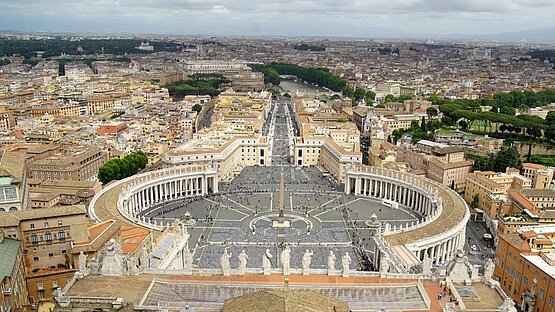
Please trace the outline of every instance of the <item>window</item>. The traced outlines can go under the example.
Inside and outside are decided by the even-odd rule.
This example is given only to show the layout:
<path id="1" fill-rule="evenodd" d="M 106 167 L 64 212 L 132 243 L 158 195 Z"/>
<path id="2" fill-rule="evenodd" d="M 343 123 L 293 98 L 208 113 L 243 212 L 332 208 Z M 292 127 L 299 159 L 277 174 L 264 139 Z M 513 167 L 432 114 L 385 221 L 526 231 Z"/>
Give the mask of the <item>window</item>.
<path id="1" fill-rule="evenodd" d="M 62 226 L 62 220 L 59 220 L 58 222 L 58 226 Z"/>
<path id="2" fill-rule="evenodd" d="M 36 234 L 37 233 L 32 233 L 30 237 L 30 239 L 32 243 L 36 243 L 38 242 L 38 238 Z"/>
<path id="3" fill-rule="evenodd" d="M 545 275 L 543 278 L 543 282 L 546 283 L 547 282 L 547 278 Z"/>
<path id="4" fill-rule="evenodd" d="M 49 253 L 48 255 L 49 257 L 53 257 L 55 255 L 53 253 Z"/>
<path id="5" fill-rule="evenodd" d="M 32 259 L 36 262 L 40 261 L 39 260 L 39 257 L 37 256 L 36 256 Z"/>
<path id="6" fill-rule="evenodd" d="M 51 232 L 47 231 L 45 234 L 45 240 L 48 241 L 52 241 L 52 236 Z"/>
<path id="7" fill-rule="evenodd" d="M 543 289 L 540 289 L 538 295 L 541 301 L 542 299 L 543 301 L 544 297 L 545 294 Z"/>
<path id="8" fill-rule="evenodd" d="M 58 237 L 60 240 L 64 240 L 65 238 L 65 232 L 62 230 L 61 229 L 58 233 Z"/>
<path id="9" fill-rule="evenodd" d="M 44 227 L 46 228 L 50 227 L 49 226 L 48 222 L 44 222 Z"/>
<path id="10" fill-rule="evenodd" d="M 10 200 L 15 199 L 17 198 L 17 194 L 16 187 L 14 186 L 7 186 L 9 187 L 4 187 L 0 189 L 0 200 Z"/>
<path id="11" fill-rule="evenodd" d="M 527 286 L 528 277 L 527 279 L 527 277 L 523 277 L 522 282 L 523 285 L 526 286 Z"/>
<path id="12" fill-rule="evenodd" d="M 65 250 L 61 250 L 62 255 L 63 254 L 67 254 L 67 250 L 63 249 Z"/>
<path id="13" fill-rule="evenodd" d="M 517 281 L 520 280 L 520 274 L 521 276 L 520 272 L 517 272 L 516 275 L 516 279 Z"/>
<path id="14" fill-rule="evenodd" d="M 36 229 L 35 228 L 34 224 L 30 224 L 30 228 L 32 229 Z"/>
<path id="15" fill-rule="evenodd" d="M 52 284 L 53 288 L 58 288 L 58 282 L 56 281 L 52 281 Z"/>
<path id="16" fill-rule="evenodd" d="M 548 306 L 552 306 L 553 305 L 553 301 L 554 301 L 553 297 L 550 296 L 547 301 Z"/>

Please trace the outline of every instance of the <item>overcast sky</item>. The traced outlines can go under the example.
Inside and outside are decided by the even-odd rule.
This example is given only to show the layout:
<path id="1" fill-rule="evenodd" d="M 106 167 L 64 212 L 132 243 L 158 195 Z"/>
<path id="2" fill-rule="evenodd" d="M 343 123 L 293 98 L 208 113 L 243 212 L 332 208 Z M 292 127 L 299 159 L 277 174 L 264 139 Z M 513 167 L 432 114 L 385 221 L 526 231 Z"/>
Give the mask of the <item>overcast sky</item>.
<path id="1" fill-rule="evenodd" d="M 123 0 L 0 0 L 0 30 L 149 33 L 229 35 L 287 35 L 374 36 L 381 35 L 390 36 L 396 33 L 425 34 L 489 34 L 555 26 L 555 0 L 354 0 L 350 1 L 334 0 Z"/>

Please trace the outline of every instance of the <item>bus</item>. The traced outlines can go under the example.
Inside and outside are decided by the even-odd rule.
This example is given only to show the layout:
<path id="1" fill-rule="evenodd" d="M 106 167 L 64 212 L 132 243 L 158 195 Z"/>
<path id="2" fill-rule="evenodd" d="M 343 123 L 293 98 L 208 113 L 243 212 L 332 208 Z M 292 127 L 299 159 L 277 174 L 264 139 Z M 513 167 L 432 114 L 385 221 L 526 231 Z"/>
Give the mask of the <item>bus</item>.
<path id="1" fill-rule="evenodd" d="M 399 204 L 397 202 L 386 199 L 382 199 L 382 205 L 392 208 L 396 209 L 399 208 Z"/>

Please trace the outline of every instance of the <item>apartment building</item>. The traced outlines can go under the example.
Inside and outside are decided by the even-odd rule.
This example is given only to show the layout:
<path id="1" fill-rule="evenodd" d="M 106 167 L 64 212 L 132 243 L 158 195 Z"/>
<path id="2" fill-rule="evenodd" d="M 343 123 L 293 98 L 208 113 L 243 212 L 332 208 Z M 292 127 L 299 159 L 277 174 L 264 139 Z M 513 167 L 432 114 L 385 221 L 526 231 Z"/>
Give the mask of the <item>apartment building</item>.
<path id="1" fill-rule="evenodd" d="M 75 265 L 72 261 L 71 250 L 74 243 L 87 241 L 87 223 L 85 206 L 61 206 L 48 209 L 36 209 L 25 211 L 15 215 L 19 220 L 20 238 L 22 242 L 26 268 L 26 276 L 30 302 L 32 303 L 38 300 L 52 298 L 53 291 L 59 287 L 64 287 L 67 282 L 73 275 L 75 271 Z"/>
<path id="2" fill-rule="evenodd" d="M 0 230 L 0 311 L 4 312 L 15 311 L 23 307 L 28 304 L 28 296 L 25 278 L 25 272 L 23 254 L 23 250 L 21 246 L 21 242 L 15 239 L 11 238 L 5 236 L 4 231 Z"/>
<path id="3" fill-rule="evenodd" d="M 482 210 L 485 218 L 490 220 L 494 220 L 505 213 L 507 209 L 502 209 L 504 203 L 508 203 L 507 192 L 510 189 L 526 189 L 531 188 L 532 182 L 530 179 L 520 175 L 517 169 L 511 168 L 507 168 L 506 173 L 498 173 L 491 171 L 480 171 L 467 174 L 464 197 L 468 204 L 472 203 L 475 196 L 479 197 L 477 208 Z"/>
<path id="4" fill-rule="evenodd" d="M 0 105 L 0 131 L 7 131 L 12 129 L 15 125 L 15 120 L 13 112 L 7 105 Z"/>
<path id="5" fill-rule="evenodd" d="M 553 177 L 555 172 L 555 168 L 551 167 L 547 167 L 543 165 L 539 164 L 527 163 L 522 164 L 521 174 L 526 177 L 532 180 L 532 188 L 544 189 L 549 188 L 553 180 Z"/>
<path id="6" fill-rule="evenodd" d="M 2 150 L 0 153 L 0 214 L 5 211 L 15 211 L 27 209 L 29 206 L 29 195 L 27 189 L 25 166 L 25 152 L 9 151 Z"/>
<path id="7" fill-rule="evenodd" d="M 554 311 L 555 289 L 555 251 L 554 247 L 555 225 L 524 226 L 514 233 L 500 235 L 496 252 L 493 278 L 498 280 L 503 291 L 514 300 L 517 306 L 521 311 L 532 312 Z"/>
<path id="8" fill-rule="evenodd" d="M 33 179 L 50 180 L 81 181 L 95 181 L 97 176 L 99 167 L 108 160 L 108 156 L 106 152 L 96 147 L 90 147 L 84 150 L 74 150 L 70 149 L 62 151 L 41 159 L 39 159 L 29 164 L 29 177 Z"/>
<path id="9" fill-rule="evenodd" d="M 464 151 L 461 147 L 451 146 L 426 140 L 420 140 L 415 146 L 406 144 L 400 146 L 397 151 L 396 161 L 407 163 L 412 169 L 425 172 L 427 177 L 431 179 L 439 182 L 460 192 L 465 189 L 466 179 L 467 175 L 472 171 L 473 161 L 464 159 Z"/>

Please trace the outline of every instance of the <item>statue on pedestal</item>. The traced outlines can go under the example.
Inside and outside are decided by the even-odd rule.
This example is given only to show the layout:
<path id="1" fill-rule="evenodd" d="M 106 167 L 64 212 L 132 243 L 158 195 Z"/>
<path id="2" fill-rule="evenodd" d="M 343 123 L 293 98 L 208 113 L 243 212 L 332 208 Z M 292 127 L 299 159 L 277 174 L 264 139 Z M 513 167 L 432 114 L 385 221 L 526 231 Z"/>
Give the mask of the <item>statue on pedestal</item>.
<path id="1" fill-rule="evenodd" d="M 148 259 L 148 253 L 146 249 L 146 246 L 143 246 L 141 252 L 139 256 L 139 267 L 144 270 L 145 269 L 149 268 Z"/>
<path id="2" fill-rule="evenodd" d="M 427 255 L 429 254 L 425 254 L 424 258 L 422 262 L 423 272 L 424 275 L 428 275 L 431 274 L 431 269 L 432 263 L 431 258 Z"/>
<path id="3" fill-rule="evenodd" d="M 342 276 L 345 277 L 349 277 L 350 271 L 351 258 L 348 253 L 349 252 L 345 252 L 345 254 L 342 258 L 342 265 L 343 269 Z"/>
<path id="4" fill-rule="evenodd" d="M 483 275 L 484 281 L 490 281 L 492 278 L 495 266 L 491 258 L 489 258 L 486 263 L 485 266 L 484 277 Z"/>
<path id="5" fill-rule="evenodd" d="M 192 274 L 193 256 L 193 255 L 188 248 L 185 248 L 184 251 L 185 269 L 185 273 L 186 275 L 190 275 Z"/>
<path id="6" fill-rule="evenodd" d="M 264 275 L 268 275 L 271 274 L 271 258 L 273 257 L 269 249 L 266 249 L 264 254 L 263 255 L 262 260 L 262 264 L 264 272 Z"/>
<path id="7" fill-rule="evenodd" d="M 312 252 L 307 249 L 306 249 L 304 254 L 302 258 L 302 274 L 305 275 L 309 275 L 310 266 L 311 262 L 311 258 L 313 254 L 313 252 Z"/>
<path id="8" fill-rule="evenodd" d="M 390 262 L 389 258 L 387 254 L 382 254 L 382 256 L 380 262 L 380 273 L 381 277 L 385 277 L 385 273 L 386 275 L 389 271 L 390 266 Z"/>
<path id="9" fill-rule="evenodd" d="M 222 271 L 224 276 L 229 276 L 230 274 L 230 260 L 231 254 L 228 254 L 227 249 L 224 249 L 224 251 L 220 258 L 220 262 Z"/>
<path id="10" fill-rule="evenodd" d="M 238 255 L 239 265 L 238 270 L 240 275 L 244 275 L 246 271 L 247 266 L 248 256 L 245 251 L 246 250 L 242 250 L 240 254 Z"/>
<path id="11" fill-rule="evenodd" d="M 78 262 L 79 268 L 79 273 L 86 274 L 88 273 L 88 270 L 86 264 L 87 258 L 85 254 L 84 254 L 82 250 L 79 255 Z"/>
<path id="12" fill-rule="evenodd" d="M 106 252 L 104 256 L 102 261 L 101 274 L 107 276 L 122 276 L 124 273 L 123 265 L 124 266 L 123 258 L 119 244 L 116 244 L 115 239 L 111 238 L 106 246 Z"/>
<path id="13" fill-rule="evenodd" d="M 280 261 L 282 265 L 283 269 L 283 274 L 285 275 L 289 275 L 290 273 L 290 254 L 291 248 L 290 250 L 289 246 L 285 246 L 287 247 L 281 252 L 280 257 Z"/>
<path id="14" fill-rule="evenodd" d="M 327 264 L 328 274 L 328 275 L 332 275 L 334 273 L 335 269 L 335 265 L 336 257 L 333 251 L 331 249 L 328 256 Z"/>

